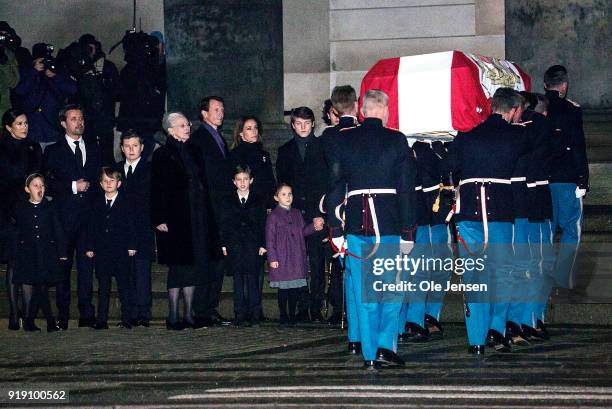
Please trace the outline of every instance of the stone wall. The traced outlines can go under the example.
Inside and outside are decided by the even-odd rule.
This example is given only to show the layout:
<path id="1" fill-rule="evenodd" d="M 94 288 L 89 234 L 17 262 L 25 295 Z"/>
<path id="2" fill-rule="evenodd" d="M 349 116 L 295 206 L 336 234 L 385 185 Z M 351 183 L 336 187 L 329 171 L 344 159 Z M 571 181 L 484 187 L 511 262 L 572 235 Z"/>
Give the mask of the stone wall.
<path id="1" fill-rule="evenodd" d="M 456 49 L 496 57 L 504 57 L 504 0 L 381 0 L 374 2 L 366 0 L 330 0 L 330 47 L 331 69 L 330 87 L 349 83 L 359 90 L 361 79 L 367 70 L 378 60 L 384 58 L 422 54 Z"/>
<path id="2" fill-rule="evenodd" d="M 571 82 L 569 96 L 584 107 L 593 109 L 612 108 L 612 71 L 611 67 L 612 27 L 611 18 L 612 0 L 507 0 L 506 5 L 506 55 L 521 64 L 533 77 L 535 91 L 543 92 L 543 73 L 552 64 L 562 64 L 568 68 Z"/>

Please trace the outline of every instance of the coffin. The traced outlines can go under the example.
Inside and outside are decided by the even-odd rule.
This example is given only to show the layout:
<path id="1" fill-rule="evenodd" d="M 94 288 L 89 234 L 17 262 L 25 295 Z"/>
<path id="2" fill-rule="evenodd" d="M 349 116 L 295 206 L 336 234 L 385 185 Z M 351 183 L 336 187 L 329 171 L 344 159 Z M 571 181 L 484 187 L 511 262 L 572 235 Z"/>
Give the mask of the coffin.
<path id="1" fill-rule="evenodd" d="M 531 90 L 531 79 L 517 64 L 505 60 L 457 51 L 449 51 L 429 54 L 383 59 L 377 62 L 367 73 L 361 82 L 360 103 L 365 92 L 370 89 L 381 89 L 390 96 L 388 127 L 399 130 L 408 136 L 450 137 L 458 131 L 468 131 L 486 119 L 491 114 L 490 101 L 495 91 L 500 87 L 509 87 L 519 91 Z"/>

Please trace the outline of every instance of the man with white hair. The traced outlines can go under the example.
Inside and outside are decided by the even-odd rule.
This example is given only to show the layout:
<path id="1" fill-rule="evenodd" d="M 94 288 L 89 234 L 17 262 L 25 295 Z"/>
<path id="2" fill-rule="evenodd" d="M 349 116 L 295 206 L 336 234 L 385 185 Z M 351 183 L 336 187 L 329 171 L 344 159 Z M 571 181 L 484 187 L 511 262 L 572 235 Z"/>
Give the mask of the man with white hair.
<path id="1" fill-rule="evenodd" d="M 402 300 L 401 294 L 379 291 L 372 284 L 383 282 L 395 282 L 397 271 L 387 271 L 376 277 L 373 273 L 373 262 L 381 257 L 395 257 L 399 252 L 406 253 L 414 239 L 415 223 L 415 189 L 416 165 L 413 153 L 402 133 L 386 128 L 389 112 L 387 95 L 381 90 L 370 90 L 364 95 L 362 113 L 365 118 L 362 126 L 345 130 L 346 138 L 352 143 L 339 145 L 330 164 L 330 184 L 326 199 L 326 207 L 330 213 L 340 215 L 339 205 L 345 203 L 345 224 L 337 217 L 330 217 L 328 221 L 335 249 L 347 257 L 346 272 L 353 284 L 352 291 L 356 302 L 362 351 L 365 369 L 374 369 L 381 365 L 404 365 L 404 361 L 397 353 L 397 331 Z"/>

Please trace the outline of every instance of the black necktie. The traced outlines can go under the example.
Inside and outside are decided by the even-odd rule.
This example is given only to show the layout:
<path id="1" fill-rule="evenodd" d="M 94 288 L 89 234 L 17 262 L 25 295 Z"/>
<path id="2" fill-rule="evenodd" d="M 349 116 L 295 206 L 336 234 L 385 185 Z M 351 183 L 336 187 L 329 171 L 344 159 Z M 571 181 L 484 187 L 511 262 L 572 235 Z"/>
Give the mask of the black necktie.
<path id="1" fill-rule="evenodd" d="M 247 198 L 243 197 L 239 200 L 241 200 L 242 205 L 244 205 L 246 201 L 246 199 Z"/>
<path id="2" fill-rule="evenodd" d="M 79 166 L 79 167 L 83 167 L 83 158 L 82 153 L 79 146 L 79 141 L 74 141 L 75 147 L 75 158 Z"/>
<path id="3" fill-rule="evenodd" d="M 127 175 L 126 173 L 126 178 L 130 178 L 133 174 L 133 169 L 131 165 L 129 165 L 128 168 Z"/>
<path id="4" fill-rule="evenodd" d="M 109 209 L 111 208 L 112 200 L 113 199 L 106 199 L 106 208 Z"/>

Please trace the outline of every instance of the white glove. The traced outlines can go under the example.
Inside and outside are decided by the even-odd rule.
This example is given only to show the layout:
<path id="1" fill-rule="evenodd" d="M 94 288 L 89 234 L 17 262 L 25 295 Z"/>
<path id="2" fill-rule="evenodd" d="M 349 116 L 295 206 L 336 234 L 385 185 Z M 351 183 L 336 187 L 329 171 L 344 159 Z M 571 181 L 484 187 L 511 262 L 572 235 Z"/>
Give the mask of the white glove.
<path id="1" fill-rule="evenodd" d="M 400 254 L 403 255 L 407 255 L 413 250 L 414 246 L 414 241 L 407 241 L 400 239 Z"/>
<path id="2" fill-rule="evenodd" d="M 577 186 L 575 192 L 576 198 L 581 198 L 585 196 L 587 191 L 585 190 L 587 189 L 582 189 L 578 187 Z"/>
<path id="3" fill-rule="evenodd" d="M 336 254 L 334 254 L 334 258 L 338 256 L 342 257 L 344 256 L 344 252 L 347 248 L 346 243 L 344 236 L 342 236 L 338 237 L 332 238 L 332 242 L 334 246 L 337 250 Z"/>

